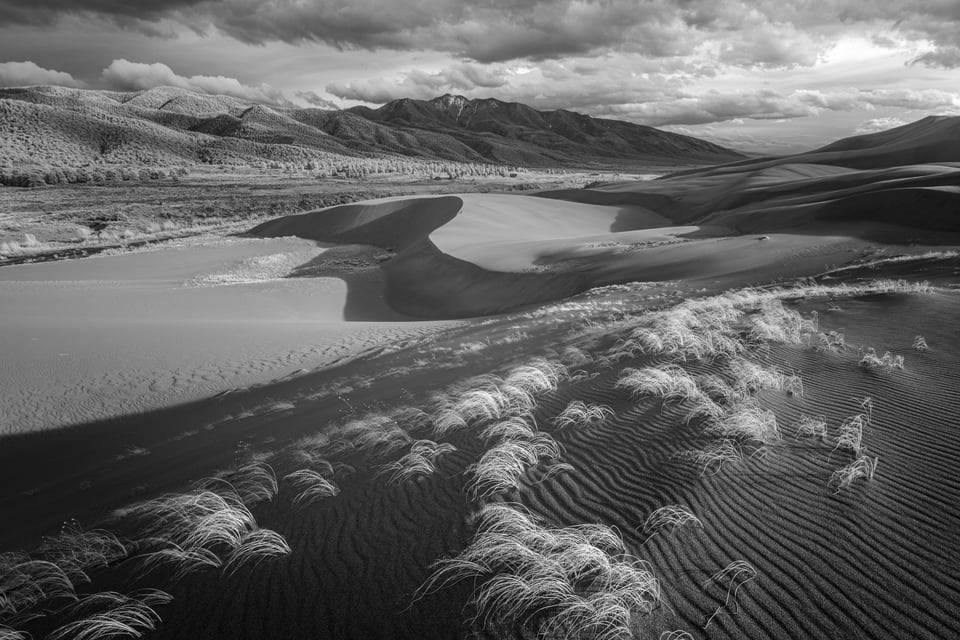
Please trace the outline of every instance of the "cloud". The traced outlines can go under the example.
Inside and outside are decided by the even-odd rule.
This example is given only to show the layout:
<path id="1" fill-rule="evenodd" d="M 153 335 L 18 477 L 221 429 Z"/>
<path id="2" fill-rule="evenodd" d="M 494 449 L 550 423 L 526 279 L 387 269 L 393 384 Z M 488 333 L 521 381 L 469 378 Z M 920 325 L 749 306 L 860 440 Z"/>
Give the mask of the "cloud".
<path id="1" fill-rule="evenodd" d="M 339 110 L 341 107 L 332 101 L 325 98 L 312 91 L 307 91 L 298 90 L 294 91 L 295 98 L 296 97 L 313 106 L 329 110 Z"/>
<path id="2" fill-rule="evenodd" d="M 23 86 L 48 84 L 72 87 L 82 87 L 83 83 L 73 78 L 71 74 L 65 72 L 43 68 L 31 61 L 9 62 L 0 63 L 0 86 Z"/>
<path id="3" fill-rule="evenodd" d="M 837 0 L 785 3 L 780 0 L 484 0 L 465 2 L 458 0 L 327 0 L 306 2 L 302 0 L 150 0 L 124 3 L 116 0 L 0 0 L 0 25 L 51 24 L 70 15 L 110 22 L 154 35 L 170 35 L 168 24 L 176 23 L 199 33 L 213 29 L 247 44 L 320 42 L 344 49 L 437 51 L 484 63 L 525 59 L 536 61 L 572 56 L 601 56 L 612 51 L 635 53 L 654 58 L 684 57 L 706 48 L 727 65 L 773 68 L 810 65 L 844 33 L 889 33 L 938 46 L 937 52 L 919 56 L 918 64 L 954 64 L 960 20 L 960 4 L 954 0 L 887 0 L 880 2 Z"/>
<path id="4" fill-rule="evenodd" d="M 897 117 L 883 117 L 865 121 L 856 126 L 854 134 L 865 134 L 874 133 L 902 126 L 907 124 L 907 122 Z"/>
<path id="5" fill-rule="evenodd" d="M 245 100 L 282 106 L 292 106 L 291 102 L 284 96 L 283 92 L 266 84 L 255 86 L 245 85 L 235 78 L 197 75 L 186 77 L 178 75 L 167 65 L 160 63 L 151 64 L 132 62 L 125 59 L 116 59 L 101 72 L 101 80 L 108 87 L 116 90 L 127 91 L 143 90 L 161 86 L 170 86 L 213 95 L 225 95 Z"/>
<path id="6" fill-rule="evenodd" d="M 948 69 L 960 68 L 960 47 L 954 46 L 949 47 L 941 47 L 931 51 L 922 54 L 912 59 L 909 64 L 914 65 L 919 64 L 932 67 L 938 67 Z"/>
<path id="7" fill-rule="evenodd" d="M 326 91 L 339 98 L 379 104 L 400 98 L 430 99 L 444 93 L 455 92 L 471 93 L 475 90 L 486 90 L 505 87 L 509 82 L 509 71 L 502 67 L 487 67 L 471 64 L 459 64 L 433 73 L 415 69 L 402 73 L 394 79 L 380 78 L 342 83 L 331 83 L 326 87 Z"/>

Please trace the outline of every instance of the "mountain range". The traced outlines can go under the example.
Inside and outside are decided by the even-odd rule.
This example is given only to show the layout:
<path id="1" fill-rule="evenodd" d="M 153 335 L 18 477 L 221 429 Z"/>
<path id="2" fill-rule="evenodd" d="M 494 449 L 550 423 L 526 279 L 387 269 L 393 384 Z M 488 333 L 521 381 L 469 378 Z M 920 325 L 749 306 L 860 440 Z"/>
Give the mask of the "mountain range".
<path id="1" fill-rule="evenodd" d="M 342 110 L 267 106 L 231 97 L 201 94 L 174 87 L 160 87 L 131 93 L 47 86 L 0 88 L 0 166 L 74 167 L 95 164 L 154 165 L 187 165 L 198 162 L 234 165 L 256 165 L 268 162 L 301 164 L 335 162 L 353 158 L 393 158 L 400 162 L 455 162 L 537 167 L 625 167 L 655 164 L 669 166 L 729 162 L 745 158 L 741 153 L 702 140 L 624 121 L 596 118 L 566 110 L 540 111 L 523 104 L 446 95 L 430 100 L 399 99 L 375 109 L 360 106 Z"/>

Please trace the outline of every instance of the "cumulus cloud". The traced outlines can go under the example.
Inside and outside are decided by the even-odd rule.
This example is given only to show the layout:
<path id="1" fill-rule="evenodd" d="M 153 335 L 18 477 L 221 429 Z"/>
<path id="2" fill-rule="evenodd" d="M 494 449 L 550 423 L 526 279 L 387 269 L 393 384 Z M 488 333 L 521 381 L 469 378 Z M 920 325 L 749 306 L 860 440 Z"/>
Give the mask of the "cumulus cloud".
<path id="1" fill-rule="evenodd" d="M 6 62 L 0 63 L 0 86 L 17 86 L 40 85 L 46 84 L 73 87 L 82 87 L 83 83 L 73 78 L 71 74 L 65 72 L 43 68 L 31 61 L 23 61 L 21 62 Z"/>
<path id="2" fill-rule="evenodd" d="M 167 65 L 160 63 L 142 63 L 132 62 L 125 59 L 116 59 L 101 72 L 101 79 L 104 84 L 112 89 L 128 91 L 149 89 L 160 86 L 172 86 L 197 92 L 215 95 L 224 95 L 251 101 L 289 107 L 292 103 L 280 91 L 265 83 L 257 86 L 245 85 L 236 79 L 223 76 L 210 76 L 196 75 L 188 77 L 178 75 Z"/>

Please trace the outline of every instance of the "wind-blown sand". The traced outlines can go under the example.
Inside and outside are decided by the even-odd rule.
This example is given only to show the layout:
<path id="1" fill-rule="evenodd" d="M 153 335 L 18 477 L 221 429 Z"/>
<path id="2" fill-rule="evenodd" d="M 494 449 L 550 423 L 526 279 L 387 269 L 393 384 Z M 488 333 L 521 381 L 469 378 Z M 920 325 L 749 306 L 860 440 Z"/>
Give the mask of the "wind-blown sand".
<path id="1" fill-rule="evenodd" d="M 767 158 L 636 182 L 549 193 L 400 198 L 329 208 L 270 221 L 207 252 L 188 249 L 0 271 L 3 298 L 19 301 L 19 312 L 4 311 L 4 331 L 17 340 L 14 362 L 27 362 L 30 331 L 53 342 L 73 319 L 83 328 L 70 347 L 91 343 L 88 360 L 117 340 L 137 368 L 155 377 L 185 360 L 184 385 L 168 381 L 165 388 L 195 388 L 205 362 L 214 362 L 211 390 L 227 384 L 232 362 L 263 363 L 273 376 L 310 341 L 309 327 L 320 327 L 320 361 L 341 364 L 130 417 L 0 440 L 0 521 L 0 548 L 25 549 L 69 516 L 116 530 L 130 546 L 80 590 L 164 588 L 175 600 L 159 608 L 161 638 L 426 638 L 595 636 L 601 629 L 632 636 L 798 640 L 826 638 L 946 638 L 960 636 L 960 506 L 956 461 L 960 451 L 960 348 L 955 331 L 960 317 L 960 150 L 954 120 L 934 120 L 791 158 Z M 227 479 L 199 485 L 248 505 L 257 521 L 221 538 L 144 536 L 154 522 L 180 526 L 190 508 L 168 518 L 111 510 L 172 492 L 198 500 L 196 480 L 220 473 Z M 290 545 L 231 572 L 233 553 L 268 528 Z M 650 570 L 661 590 L 655 606 L 644 607 L 607 574 L 623 579 Z M 682 505 L 700 524 L 646 527 L 647 517 L 666 505 Z M 608 407 L 594 420 L 561 427 L 560 414 L 576 401 Z M 598 626 L 575 628 L 581 617 L 558 619 L 560 611 L 588 612 L 598 603 L 612 605 Z M 668 380 L 631 394 L 622 381 L 655 367 Z M 484 540 L 483 509 L 491 505 L 515 516 Z M 258 499 L 243 476 L 253 468 L 278 482 Z M 70 618 L 61 611 L 27 624 L 37 638 Z M 502 543 L 480 562 L 464 561 L 466 551 L 491 538 Z M 877 466 L 844 486 L 836 474 L 854 464 Z M 496 448 L 521 456 L 484 476 Z M 614 526 L 626 552 L 646 564 L 616 554 L 617 540 L 585 525 Z M 464 579 L 426 581 L 436 567 L 458 567 Z M 133 393 L 138 377 L 128 373 L 104 384 Z M 477 610 L 490 585 L 503 587 L 497 606 Z M 445 319 L 484 316 L 460 323 L 398 322 L 411 317 Z M 593 541 L 562 555 L 563 541 L 590 534 Z M 101 367 L 94 363 L 63 374 L 75 383 Z M 516 525 L 525 509 L 544 519 L 539 528 Z M 20 411 L 46 397 L 38 378 Z M 174 557 L 205 563 L 177 577 Z M 349 335 L 347 354 L 331 353 L 333 335 Z M 804 435 L 802 416 L 822 420 L 821 431 Z M 96 394 L 80 390 L 66 406 L 78 405 Z M 144 572 L 143 558 L 155 558 L 162 568 Z M 504 483 L 480 496 L 490 476 Z M 52 354 L 44 368 L 57 374 Z"/>

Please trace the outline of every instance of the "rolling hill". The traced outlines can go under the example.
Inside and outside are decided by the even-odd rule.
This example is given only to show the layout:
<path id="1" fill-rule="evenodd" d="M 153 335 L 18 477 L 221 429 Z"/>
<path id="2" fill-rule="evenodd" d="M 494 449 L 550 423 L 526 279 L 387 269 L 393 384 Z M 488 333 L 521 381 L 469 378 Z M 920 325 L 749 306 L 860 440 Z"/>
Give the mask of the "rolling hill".
<path id="1" fill-rule="evenodd" d="M 396 100 L 376 109 L 358 107 L 342 110 L 264 106 L 230 97 L 199 94 L 178 88 L 164 87 L 129 93 L 42 86 L 0 89 L 0 167 L 68 168 L 95 165 L 154 165 L 181 166 L 199 163 L 250 166 L 275 163 L 336 168 L 355 159 L 388 158 L 398 162 L 472 163 L 540 167 L 564 167 L 711 164 L 742 159 L 742 154 L 697 139 L 625 122 L 598 119 L 564 110 L 538 111 L 525 105 L 489 99 L 474 100 L 448 95 L 428 101 Z"/>

